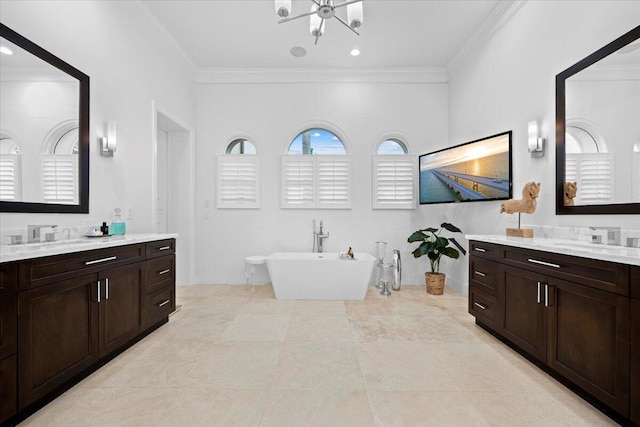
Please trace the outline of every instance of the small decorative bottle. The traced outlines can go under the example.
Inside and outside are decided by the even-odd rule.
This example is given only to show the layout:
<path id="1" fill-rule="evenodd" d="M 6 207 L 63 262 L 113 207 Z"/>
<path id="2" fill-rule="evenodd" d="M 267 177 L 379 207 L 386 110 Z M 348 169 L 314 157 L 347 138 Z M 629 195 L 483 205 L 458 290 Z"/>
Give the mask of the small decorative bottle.
<path id="1" fill-rule="evenodd" d="M 112 235 L 124 235 L 126 231 L 126 226 L 125 222 L 121 220 L 121 209 L 119 208 L 115 208 L 114 213 L 115 211 L 115 218 L 113 222 L 111 224 L 110 230 Z"/>

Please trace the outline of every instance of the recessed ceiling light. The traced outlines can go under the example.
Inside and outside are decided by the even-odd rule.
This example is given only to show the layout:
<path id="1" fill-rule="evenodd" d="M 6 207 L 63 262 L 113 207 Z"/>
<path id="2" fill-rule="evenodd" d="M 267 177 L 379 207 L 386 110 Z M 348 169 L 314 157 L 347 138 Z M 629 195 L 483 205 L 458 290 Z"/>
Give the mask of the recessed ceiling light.
<path id="1" fill-rule="evenodd" d="M 296 47 L 292 47 L 290 50 L 291 55 L 295 57 L 303 57 L 305 56 L 307 52 L 305 48 L 298 46 L 294 46 Z"/>
<path id="2" fill-rule="evenodd" d="M 12 50 L 7 47 L 3 46 L 0 46 L 0 53 L 8 55 L 12 55 L 13 54 Z"/>
<path id="3" fill-rule="evenodd" d="M 351 50 L 350 54 L 353 56 L 358 56 L 360 54 L 360 50 L 356 48 L 355 48 Z"/>

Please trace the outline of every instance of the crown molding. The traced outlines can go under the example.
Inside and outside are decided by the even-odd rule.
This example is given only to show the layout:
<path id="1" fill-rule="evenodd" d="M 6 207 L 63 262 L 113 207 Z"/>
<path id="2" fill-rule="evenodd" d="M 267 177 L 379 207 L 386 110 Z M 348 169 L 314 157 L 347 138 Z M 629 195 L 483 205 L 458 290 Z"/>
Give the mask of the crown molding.
<path id="1" fill-rule="evenodd" d="M 463 64 L 469 56 L 485 44 L 509 22 L 514 15 L 523 7 L 527 0 L 500 0 L 489 15 L 447 65 L 446 68 L 449 72 Z"/>
<path id="2" fill-rule="evenodd" d="M 234 69 L 216 68 L 214 69 L 202 69 L 197 72 L 196 83 L 203 84 L 285 84 L 308 83 L 437 83 L 448 83 L 448 71 L 443 68 L 418 68 L 396 69 L 364 69 L 360 68 L 348 69 L 309 69 L 269 68 L 242 68 Z"/>
<path id="3" fill-rule="evenodd" d="M 117 2 L 125 5 L 134 13 L 143 20 L 149 23 L 158 35 L 163 38 L 165 43 L 171 48 L 166 50 L 178 63 L 191 78 L 195 80 L 198 69 L 190 57 L 182 47 L 141 0 L 133 0 L 135 1 Z"/>

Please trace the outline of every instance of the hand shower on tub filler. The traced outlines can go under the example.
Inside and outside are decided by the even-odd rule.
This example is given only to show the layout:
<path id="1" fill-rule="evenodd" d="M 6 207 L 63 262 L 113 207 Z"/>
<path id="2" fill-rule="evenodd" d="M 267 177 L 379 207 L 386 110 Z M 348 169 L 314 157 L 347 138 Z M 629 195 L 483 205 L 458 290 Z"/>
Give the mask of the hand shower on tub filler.
<path id="1" fill-rule="evenodd" d="M 324 221 L 320 220 L 319 229 L 317 232 L 316 228 L 316 221 L 314 218 L 313 223 L 313 234 L 314 236 L 312 253 L 313 252 L 323 253 L 323 241 L 329 237 L 329 232 L 324 233 L 323 226 L 323 222 Z"/>

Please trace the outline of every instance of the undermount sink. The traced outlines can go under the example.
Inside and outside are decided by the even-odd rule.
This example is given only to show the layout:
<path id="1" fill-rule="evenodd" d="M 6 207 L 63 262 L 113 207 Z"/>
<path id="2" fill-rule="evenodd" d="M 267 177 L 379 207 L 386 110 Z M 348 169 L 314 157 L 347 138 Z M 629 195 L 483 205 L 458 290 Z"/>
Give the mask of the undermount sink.
<path id="1" fill-rule="evenodd" d="M 636 248 L 621 246 L 597 244 L 581 241 L 557 241 L 549 243 L 554 247 L 568 250 L 585 251 L 593 253 L 604 253 L 612 255 L 621 255 L 640 258 L 640 248 Z"/>

